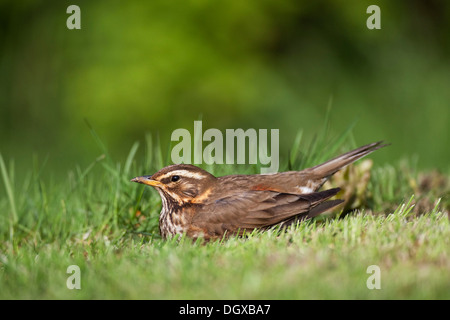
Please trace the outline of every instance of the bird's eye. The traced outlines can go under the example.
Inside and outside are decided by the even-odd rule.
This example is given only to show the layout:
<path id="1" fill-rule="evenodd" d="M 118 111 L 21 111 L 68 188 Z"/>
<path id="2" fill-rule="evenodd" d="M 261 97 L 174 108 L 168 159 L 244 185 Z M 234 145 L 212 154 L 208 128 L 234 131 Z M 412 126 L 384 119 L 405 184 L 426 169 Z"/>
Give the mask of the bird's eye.
<path id="1" fill-rule="evenodd" d="M 175 175 L 171 177 L 171 181 L 173 182 L 177 182 L 180 178 L 180 176 L 176 175 Z"/>

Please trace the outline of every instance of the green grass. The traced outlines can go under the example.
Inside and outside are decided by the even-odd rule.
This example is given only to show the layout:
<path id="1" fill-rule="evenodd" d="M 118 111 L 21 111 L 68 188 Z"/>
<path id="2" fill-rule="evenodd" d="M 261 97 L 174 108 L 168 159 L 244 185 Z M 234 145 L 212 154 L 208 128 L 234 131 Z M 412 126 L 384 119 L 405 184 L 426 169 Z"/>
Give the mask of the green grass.
<path id="1" fill-rule="evenodd" d="M 96 159 L 86 168 L 77 168 L 62 179 L 44 179 L 36 160 L 23 180 L 15 179 L 14 161 L 7 163 L 0 156 L 0 167 L 5 193 L 0 195 L 0 299 L 261 299 L 450 299 L 450 267 L 450 229 L 448 215 L 448 174 L 417 172 L 410 161 L 383 167 L 374 166 L 364 193 L 366 197 L 358 209 L 347 214 L 337 213 L 290 228 L 285 233 L 274 230 L 264 233 L 255 232 L 246 238 L 233 238 L 226 241 L 201 244 L 185 239 L 163 241 L 158 234 L 158 216 L 161 202 L 155 190 L 128 181 L 134 176 L 152 172 L 168 163 L 159 145 L 153 145 L 151 137 L 147 137 L 142 157 L 138 157 L 139 144 L 133 145 L 124 163 L 114 163 L 103 146 L 104 154 Z M 289 158 L 280 170 L 295 169 L 313 164 L 321 157 L 325 139 L 319 138 L 315 143 L 324 143 L 311 148 L 308 159 L 300 159 L 301 137 L 299 133 Z M 81 272 L 81 290 L 70 290 L 66 287 L 67 269 L 71 265 L 79 265 Z M 381 273 L 381 290 L 369 290 L 366 285 L 369 275 L 366 271 L 370 265 L 379 265 Z M 217 174 L 257 172 L 257 167 L 222 167 L 206 167 Z M 340 138 L 333 142 L 333 155 L 350 148 Z"/>

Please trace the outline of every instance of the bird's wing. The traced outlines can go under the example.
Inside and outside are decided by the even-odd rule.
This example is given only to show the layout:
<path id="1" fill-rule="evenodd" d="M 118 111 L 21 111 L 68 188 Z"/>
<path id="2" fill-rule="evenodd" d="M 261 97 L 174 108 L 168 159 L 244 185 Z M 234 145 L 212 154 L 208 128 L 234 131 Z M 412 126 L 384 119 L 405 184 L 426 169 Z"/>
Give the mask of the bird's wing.
<path id="1" fill-rule="evenodd" d="M 323 191 L 300 195 L 296 194 L 282 193 L 268 190 L 264 191 L 251 190 L 241 193 L 227 196 L 202 205 L 191 221 L 192 226 L 200 228 L 204 230 L 210 230 L 210 236 L 221 236 L 225 233 L 230 234 L 242 233 L 246 230 L 252 230 L 256 228 L 266 228 L 287 221 L 292 221 L 294 217 L 298 220 L 309 219 L 343 202 L 342 200 L 327 200 L 338 193 L 338 188 Z"/>

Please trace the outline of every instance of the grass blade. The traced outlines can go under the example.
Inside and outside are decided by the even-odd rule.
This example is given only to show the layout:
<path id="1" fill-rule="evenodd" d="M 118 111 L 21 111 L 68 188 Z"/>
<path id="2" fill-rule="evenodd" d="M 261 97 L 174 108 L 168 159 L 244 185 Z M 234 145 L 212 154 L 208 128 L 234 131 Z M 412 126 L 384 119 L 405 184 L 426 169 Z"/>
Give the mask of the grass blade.
<path id="1" fill-rule="evenodd" d="M 10 227 L 10 234 L 12 237 L 13 233 L 14 229 L 13 230 L 14 225 L 18 222 L 18 217 L 15 202 L 13 189 L 2 155 L 0 154 L 0 171 L 1 171 L 5 187 L 9 202 L 11 208 Z"/>
<path id="2" fill-rule="evenodd" d="M 90 132 L 94 139 L 96 143 L 105 155 L 106 158 L 110 161 L 111 161 L 111 158 L 107 149 L 107 148 L 98 135 L 87 119 L 84 119 L 86 124 L 88 127 Z"/>
<path id="3" fill-rule="evenodd" d="M 298 157 L 299 152 L 303 134 L 303 130 L 299 129 L 297 133 L 295 138 L 294 143 L 291 150 L 290 149 L 289 162 L 289 170 L 293 170 L 294 164 L 296 160 Z"/>
<path id="4" fill-rule="evenodd" d="M 132 147 L 127 157 L 125 164 L 123 174 L 124 172 L 124 176 L 128 176 L 132 162 L 139 147 L 139 142 L 135 142 Z"/>

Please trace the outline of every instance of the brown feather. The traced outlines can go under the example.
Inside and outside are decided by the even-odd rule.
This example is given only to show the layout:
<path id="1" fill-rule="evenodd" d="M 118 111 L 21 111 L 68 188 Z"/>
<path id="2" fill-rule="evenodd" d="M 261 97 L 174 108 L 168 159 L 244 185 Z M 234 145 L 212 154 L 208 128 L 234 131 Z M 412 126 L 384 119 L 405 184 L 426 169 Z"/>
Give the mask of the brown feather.
<path id="1" fill-rule="evenodd" d="M 308 169 L 312 174 L 318 177 L 327 178 L 344 167 L 367 155 L 372 152 L 388 145 L 389 144 L 383 144 L 382 145 L 383 141 L 379 141 L 374 143 L 363 146 L 356 149 L 343 154 L 337 157 L 327 161 L 321 164 Z"/>
<path id="2" fill-rule="evenodd" d="M 316 214 L 329 209 L 341 203 L 341 201 L 335 202 L 327 201 L 330 203 L 322 207 L 318 206 L 339 192 L 339 188 L 338 188 L 302 195 L 282 193 L 271 191 L 248 191 L 242 194 L 237 192 L 234 196 L 229 196 L 204 205 L 198 209 L 191 222 L 193 226 L 207 230 L 215 230 L 210 236 L 214 236 L 217 233 L 222 234 L 226 232 L 229 236 L 243 230 L 252 230 L 256 228 L 261 229 L 276 225 L 295 217 L 304 216 L 302 220 L 309 219 L 308 213 L 316 208 Z"/>

